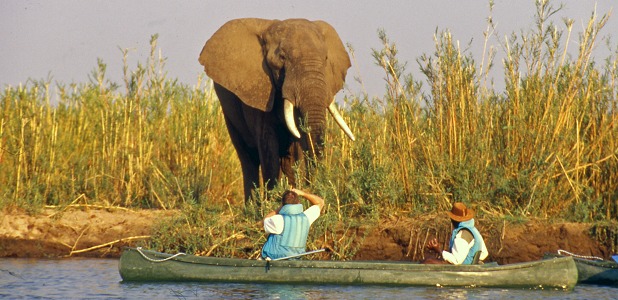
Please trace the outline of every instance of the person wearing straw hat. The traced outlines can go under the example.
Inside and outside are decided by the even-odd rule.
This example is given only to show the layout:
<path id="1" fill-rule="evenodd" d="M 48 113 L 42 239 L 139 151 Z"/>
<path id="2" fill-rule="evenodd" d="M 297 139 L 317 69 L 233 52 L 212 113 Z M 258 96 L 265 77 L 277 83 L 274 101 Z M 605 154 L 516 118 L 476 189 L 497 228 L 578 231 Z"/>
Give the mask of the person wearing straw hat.
<path id="1" fill-rule="evenodd" d="M 427 248 L 434 251 L 439 254 L 443 258 L 433 259 L 426 259 L 424 263 L 432 264 L 447 263 L 458 265 L 463 264 L 471 264 L 475 263 L 475 254 L 480 251 L 479 262 L 487 258 L 488 252 L 482 236 L 475 226 L 474 223 L 475 210 L 467 208 L 465 204 L 460 202 L 453 203 L 452 209 L 447 213 L 451 220 L 454 229 L 451 236 L 448 251 L 442 249 L 435 237 L 427 243 Z"/>
<path id="2" fill-rule="evenodd" d="M 320 197 L 316 195 L 296 189 L 292 189 L 284 192 L 281 198 L 281 206 L 276 210 L 272 211 L 266 215 L 263 221 L 264 229 L 269 235 L 262 249 L 261 255 L 263 259 L 276 259 L 301 254 L 306 251 L 306 245 L 309 229 L 312 223 L 319 217 L 324 206 L 324 200 Z M 300 201 L 300 197 L 306 198 L 311 205 L 306 211 Z"/>

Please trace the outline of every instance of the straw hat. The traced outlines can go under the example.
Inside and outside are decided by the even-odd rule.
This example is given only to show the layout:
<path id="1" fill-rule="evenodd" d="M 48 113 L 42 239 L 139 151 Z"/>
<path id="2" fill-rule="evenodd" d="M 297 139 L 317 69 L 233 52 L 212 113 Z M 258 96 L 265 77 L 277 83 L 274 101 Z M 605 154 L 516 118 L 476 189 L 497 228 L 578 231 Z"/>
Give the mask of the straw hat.
<path id="1" fill-rule="evenodd" d="M 475 212 L 473 209 L 470 209 L 466 207 L 464 203 L 459 202 L 455 202 L 457 203 L 454 203 L 452 209 L 448 214 L 451 219 L 458 222 L 462 222 L 467 221 L 473 218 L 474 218 Z"/>

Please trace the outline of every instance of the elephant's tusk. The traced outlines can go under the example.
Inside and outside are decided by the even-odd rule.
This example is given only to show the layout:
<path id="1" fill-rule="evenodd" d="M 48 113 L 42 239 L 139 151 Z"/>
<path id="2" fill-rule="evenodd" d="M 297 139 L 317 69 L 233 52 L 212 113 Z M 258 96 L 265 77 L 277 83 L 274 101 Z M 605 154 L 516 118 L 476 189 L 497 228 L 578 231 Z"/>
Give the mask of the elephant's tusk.
<path id="1" fill-rule="evenodd" d="M 300 138 L 300 134 L 296 126 L 294 118 L 294 106 L 289 100 L 285 99 L 284 102 L 284 114 L 285 120 L 287 127 L 291 134 L 295 136 L 296 138 Z"/>
<path id="2" fill-rule="evenodd" d="M 347 124 L 343 119 L 339 112 L 338 111 L 335 104 L 335 101 L 333 100 L 328 109 L 331 114 L 334 118 L 337 123 L 340 127 L 352 141 L 355 141 L 355 138 L 353 134 Z"/>

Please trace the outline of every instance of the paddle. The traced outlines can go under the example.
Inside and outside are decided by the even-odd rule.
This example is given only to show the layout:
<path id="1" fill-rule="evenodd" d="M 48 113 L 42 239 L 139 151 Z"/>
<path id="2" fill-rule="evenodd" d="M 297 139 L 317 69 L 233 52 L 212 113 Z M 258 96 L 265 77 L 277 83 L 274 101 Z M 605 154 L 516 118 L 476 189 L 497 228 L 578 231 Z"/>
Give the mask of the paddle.
<path id="1" fill-rule="evenodd" d="M 321 249 L 315 250 L 306 252 L 299 254 L 294 255 L 275 259 L 266 258 L 267 261 L 276 261 L 289 259 L 303 256 L 311 254 L 318 253 L 326 251 L 325 247 Z"/>

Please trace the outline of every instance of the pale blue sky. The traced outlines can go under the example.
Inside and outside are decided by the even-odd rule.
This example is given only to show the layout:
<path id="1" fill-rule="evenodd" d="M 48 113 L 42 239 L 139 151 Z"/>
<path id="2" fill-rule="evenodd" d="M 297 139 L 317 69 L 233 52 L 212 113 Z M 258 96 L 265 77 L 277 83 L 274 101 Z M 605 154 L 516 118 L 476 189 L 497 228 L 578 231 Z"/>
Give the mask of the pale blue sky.
<path id="1" fill-rule="evenodd" d="M 107 74 L 112 81 L 122 83 L 122 56 L 119 48 L 131 48 L 129 66 L 134 69 L 138 61 L 145 63 L 149 52 L 149 39 L 152 34 L 159 34 L 159 46 L 167 61 L 166 69 L 170 77 L 193 86 L 202 70 L 196 59 L 204 43 L 217 28 L 230 19 L 245 17 L 273 18 L 282 19 L 300 17 L 312 20 L 321 19 L 330 23 L 337 29 L 344 43 L 350 43 L 355 49 L 356 60 L 347 77 L 348 89 L 355 94 L 363 90 L 354 80 L 355 75 L 361 78 L 370 97 L 381 96 L 384 92 L 383 72 L 372 62 L 371 49 L 381 47 L 377 34 L 378 28 L 383 28 L 391 40 L 398 45 L 400 61 L 408 61 L 408 71 L 421 80 L 416 59 L 424 53 L 433 53 L 433 36 L 436 30 L 450 30 L 463 47 L 471 41 L 470 50 L 479 64 L 482 57 L 483 36 L 489 11 L 487 1 L 440 0 L 352 1 L 263 0 L 257 1 L 132 1 L 123 0 L 89 1 L 1 0 L 0 5 L 0 88 L 26 82 L 27 78 L 46 79 L 50 73 L 54 82 L 71 83 L 85 83 L 100 57 L 108 65 Z M 497 46 L 497 39 L 516 31 L 531 29 L 534 25 L 534 0 L 495 0 L 493 19 L 497 26 L 497 34 L 489 42 Z M 561 3 L 567 5 L 563 11 L 551 19 L 563 29 L 562 17 L 575 19 L 574 33 L 570 50 L 577 51 L 577 36 L 595 8 L 599 14 L 607 13 L 616 5 L 614 1 L 600 1 L 572 0 L 552 3 L 557 7 Z M 618 32 L 618 16 L 612 16 L 601 35 L 608 36 Z M 598 44 L 599 57 L 607 57 L 605 42 Z M 496 61 L 497 81 L 501 82 L 501 63 Z"/>

